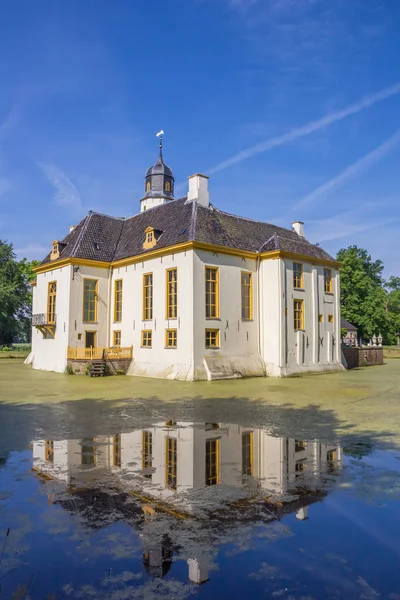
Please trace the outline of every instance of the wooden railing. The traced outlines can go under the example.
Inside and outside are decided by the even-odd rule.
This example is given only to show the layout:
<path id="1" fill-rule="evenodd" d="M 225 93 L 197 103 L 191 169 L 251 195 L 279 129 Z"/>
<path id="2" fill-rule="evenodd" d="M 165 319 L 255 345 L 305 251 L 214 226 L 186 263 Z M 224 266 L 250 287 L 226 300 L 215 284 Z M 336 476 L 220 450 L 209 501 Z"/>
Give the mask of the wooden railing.
<path id="1" fill-rule="evenodd" d="M 101 360 L 103 357 L 103 352 L 106 359 L 133 359 L 133 346 L 125 347 L 115 346 L 117 347 L 103 348 L 105 347 L 96 348 L 92 347 L 86 348 L 76 348 L 68 347 L 67 354 L 67 359 L 76 360 Z"/>

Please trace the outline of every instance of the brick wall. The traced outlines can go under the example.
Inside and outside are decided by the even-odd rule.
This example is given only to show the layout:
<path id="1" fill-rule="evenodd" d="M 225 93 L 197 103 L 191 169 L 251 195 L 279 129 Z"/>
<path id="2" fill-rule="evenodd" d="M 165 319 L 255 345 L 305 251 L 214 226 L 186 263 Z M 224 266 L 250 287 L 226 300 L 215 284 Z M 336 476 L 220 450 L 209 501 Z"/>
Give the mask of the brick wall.
<path id="1" fill-rule="evenodd" d="M 374 347 L 368 348 L 362 348 L 342 347 L 342 350 L 347 363 L 347 368 L 350 369 L 363 366 L 383 365 L 383 348 Z"/>

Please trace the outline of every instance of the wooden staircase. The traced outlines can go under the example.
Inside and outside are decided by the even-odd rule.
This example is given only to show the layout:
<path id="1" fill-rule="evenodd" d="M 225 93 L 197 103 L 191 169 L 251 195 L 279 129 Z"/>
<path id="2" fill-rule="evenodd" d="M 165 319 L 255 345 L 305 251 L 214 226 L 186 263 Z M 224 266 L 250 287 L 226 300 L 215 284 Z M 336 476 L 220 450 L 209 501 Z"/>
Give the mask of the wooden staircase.
<path id="1" fill-rule="evenodd" d="M 98 360 L 93 360 L 91 364 L 91 366 L 89 372 L 90 377 L 103 377 L 105 374 L 105 370 L 106 364 L 104 351 L 103 350 L 102 358 Z"/>

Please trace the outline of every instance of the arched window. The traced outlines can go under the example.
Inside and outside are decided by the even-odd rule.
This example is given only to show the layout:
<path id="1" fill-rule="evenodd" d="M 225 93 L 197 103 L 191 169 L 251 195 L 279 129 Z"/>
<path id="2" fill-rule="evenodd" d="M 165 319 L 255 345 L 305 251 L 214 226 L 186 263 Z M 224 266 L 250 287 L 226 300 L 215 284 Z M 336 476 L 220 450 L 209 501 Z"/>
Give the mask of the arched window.
<path id="1" fill-rule="evenodd" d="M 171 184 L 168 180 L 165 184 L 165 191 L 170 192 L 171 190 Z"/>
<path id="2" fill-rule="evenodd" d="M 151 183 L 148 181 L 146 184 L 146 191 L 150 191 L 151 189 Z"/>

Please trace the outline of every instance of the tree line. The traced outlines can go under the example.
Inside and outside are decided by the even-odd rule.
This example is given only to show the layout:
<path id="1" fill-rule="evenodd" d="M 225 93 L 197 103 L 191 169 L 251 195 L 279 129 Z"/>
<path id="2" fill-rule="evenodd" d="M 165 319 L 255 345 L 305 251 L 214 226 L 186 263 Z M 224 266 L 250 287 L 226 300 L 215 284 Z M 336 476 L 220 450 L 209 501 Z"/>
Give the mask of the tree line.
<path id="1" fill-rule="evenodd" d="M 373 261 L 367 250 L 351 246 L 338 252 L 337 260 L 343 264 L 340 270 L 341 278 L 341 309 L 342 317 L 357 327 L 359 336 L 365 341 L 381 333 L 386 344 L 392 344 L 397 341 L 396 334 L 400 333 L 400 277 L 391 277 L 386 281 L 383 275 L 384 265 L 380 259 Z M 12 244 L 0 239 L 0 345 L 9 344 L 16 338 L 29 342 L 31 338 L 32 291 L 30 283 L 35 277 L 33 270 L 41 261 L 17 260 Z"/>

